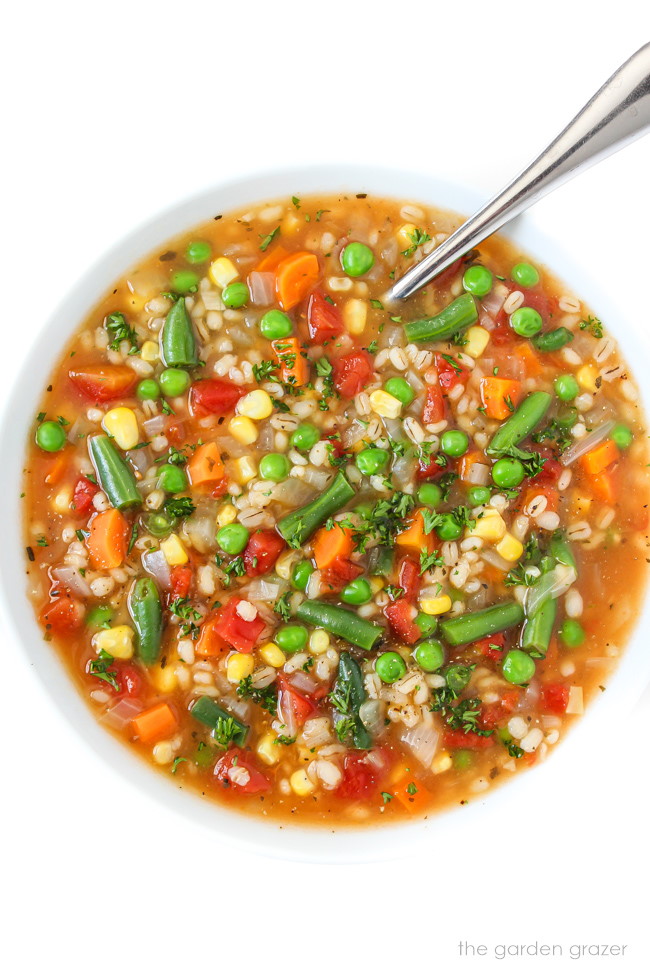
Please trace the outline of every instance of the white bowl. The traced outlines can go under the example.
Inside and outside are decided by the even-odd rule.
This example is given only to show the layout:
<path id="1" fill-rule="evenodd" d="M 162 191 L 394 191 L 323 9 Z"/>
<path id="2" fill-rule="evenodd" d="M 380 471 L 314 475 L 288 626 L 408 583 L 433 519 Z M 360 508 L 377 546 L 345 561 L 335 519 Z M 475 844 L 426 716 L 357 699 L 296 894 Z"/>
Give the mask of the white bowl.
<path id="1" fill-rule="evenodd" d="M 577 770 L 584 766 L 585 753 L 592 755 L 605 748 L 613 726 L 631 709 L 650 679 L 650 659 L 643 636 L 648 630 L 650 607 L 646 599 L 621 663 L 603 695 L 593 702 L 575 728 L 542 765 L 524 773 L 460 809 L 452 809 L 425 820 L 368 828 L 304 828 L 231 812 L 224 804 L 204 800 L 189 791 L 181 791 L 164 775 L 141 760 L 97 722 L 69 678 L 55 651 L 46 646 L 25 591 L 23 539 L 21 533 L 20 484 L 28 433 L 45 384 L 66 340 L 115 280 L 167 240 L 218 213 L 295 194 L 361 192 L 430 204 L 467 214 L 484 202 L 470 191 L 442 183 L 423 173 L 367 167 L 326 166 L 264 174 L 223 185 L 193 197 L 132 231 L 87 272 L 36 335 L 9 398 L 0 437 L 0 491 L 5 513 L 3 543 L 0 553 L 1 607 L 17 644 L 63 715 L 90 747 L 89 762 L 97 755 L 155 800 L 228 843 L 235 842 L 252 851 L 286 858 L 328 862 L 353 862 L 413 854 L 444 837 L 445 846 L 485 830 L 487 823 L 498 829 L 505 820 L 530 814 L 530 809 L 556 793 L 559 803 L 577 786 Z M 606 321 L 639 378 L 650 375 L 650 342 L 636 321 L 627 320 L 617 307 L 614 294 L 603 290 L 596 273 L 521 218 L 509 228 L 508 236 L 532 256 L 555 272 Z M 642 392 L 647 413 L 648 382 L 643 383 Z M 43 348 L 53 349 L 53 355 L 43 355 Z"/>

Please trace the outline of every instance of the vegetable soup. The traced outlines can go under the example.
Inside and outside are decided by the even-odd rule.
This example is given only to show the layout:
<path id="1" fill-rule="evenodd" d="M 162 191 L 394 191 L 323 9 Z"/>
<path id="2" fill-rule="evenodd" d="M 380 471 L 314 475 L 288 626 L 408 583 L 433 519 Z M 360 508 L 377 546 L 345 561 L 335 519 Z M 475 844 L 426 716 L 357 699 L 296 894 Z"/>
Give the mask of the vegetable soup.
<path id="1" fill-rule="evenodd" d="M 285 199 L 214 219 L 159 248 L 115 285 L 76 332 L 44 389 L 25 468 L 25 537 L 29 591 L 46 638 L 56 648 L 99 721 L 181 788 L 284 822 L 359 824 L 421 816 L 471 799 L 548 757 L 591 696 L 602 693 L 624 645 L 646 582 L 648 485 L 646 435 L 636 387 L 606 326 L 548 272 L 503 239 L 491 238 L 406 302 L 390 306 L 385 296 L 392 282 L 443 240 L 461 221 L 437 209 L 361 195 Z"/>

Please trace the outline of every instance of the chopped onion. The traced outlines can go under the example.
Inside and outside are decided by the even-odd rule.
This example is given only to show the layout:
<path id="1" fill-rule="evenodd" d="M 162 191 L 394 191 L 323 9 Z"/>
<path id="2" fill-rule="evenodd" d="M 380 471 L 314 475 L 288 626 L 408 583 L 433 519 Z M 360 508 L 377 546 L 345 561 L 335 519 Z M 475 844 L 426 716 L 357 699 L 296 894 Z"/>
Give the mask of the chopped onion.
<path id="1" fill-rule="evenodd" d="M 433 725 L 426 725 L 423 721 L 411 728 L 406 730 L 401 736 L 401 741 L 408 746 L 414 756 L 423 766 L 428 768 L 431 764 L 435 755 L 439 741 L 439 734 Z"/>
<path id="2" fill-rule="evenodd" d="M 258 599 L 267 602 L 275 602 L 280 594 L 281 587 L 279 583 L 272 583 L 262 577 L 259 577 L 253 580 L 247 590 L 248 597 L 253 600 Z"/>
<path id="3" fill-rule="evenodd" d="M 557 598 L 567 592 L 578 576 L 573 567 L 558 564 L 551 570 L 543 574 L 535 585 L 529 588 L 526 595 L 525 606 L 527 616 L 532 616 L 541 605 L 549 599 Z"/>
<path id="4" fill-rule="evenodd" d="M 274 301 L 275 293 L 275 275 L 270 272 L 266 272 L 252 271 L 248 277 L 248 285 L 251 297 L 251 304 L 265 306 L 271 305 Z"/>
<path id="5" fill-rule="evenodd" d="M 516 708 L 517 711 L 526 711 L 535 707 L 538 701 L 540 693 L 540 682 L 534 679 L 529 682 L 529 683 L 524 693 L 520 699 Z"/>
<path id="6" fill-rule="evenodd" d="M 287 692 L 281 689 L 278 698 L 277 717 L 281 724 L 284 725 L 283 733 L 286 737 L 293 738 L 297 736 L 299 730 L 294 708 L 289 706 L 284 707 Z"/>
<path id="7" fill-rule="evenodd" d="M 507 572 L 512 568 L 512 563 L 508 562 L 495 551 L 490 549 L 481 550 L 481 559 L 489 563 L 499 569 L 500 571 Z"/>
<path id="8" fill-rule="evenodd" d="M 89 426 L 83 417 L 77 417 L 70 427 L 67 432 L 67 438 L 69 442 L 75 445 L 81 437 L 83 437 L 88 432 Z"/>
<path id="9" fill-rule="evenodd" d="M 376 700 L 366 700 L 361 705 L 359 709 L 359 716 L 364 726 L 373 737 L 379 736 L 385 728 L 385 705 L 382 701 Z"/>
<path id="10" fill-rule="evenodd" d="M 159 414 L 144 421 L 143 426 L 144 430 L 148 438 L 159 434 L 163 432 L 165 424 L 165 419 L 163 415 Z"/>
<path id="11" fill-rule="evenodd" d="M 406 378 L 416 393 L 424 389 L 425 385 L 419 376 L 413 369 L 409 369 L 406 374 Z M 411 412 L 417 412 L 412 406 Z"/>
<path id="12" fill-rule="evenodd" d="M 149 469 L 151 461 L 151 456 L 149 451 L 143 447 L 136 450 L 131 450 L 127 452 L 127 458 L 135 469 L 142 475 Z"/>
<path id="13" fill-rule="evenodd" d="M 162 551 L 158 549 L 152 552 L 144 552 L 142 556 L 142 563 L 145 570 L 165 589 L 169 589 L 171 585 L 171 574 L 169 566 Z"/>
<path id="14" fill-rule="evenodd" d="M 257 449 L 265 451 L 272 451 L 274 446 L 275 430 L 268 423 L 259 430 L 256 445 Z"/>
<path id="15" fill-rule="evenodd" d="M 228 694 L 221 699 L 221 705 L 242 721 L 247 721 L 250 715 L 250 703 L 238 695 Z"/>
<path id="16" fill-rule="evenodd" d="M 273 500 L 288 506 L 301 506 L 309 500 L 313 498 L 314 494 L 312 488 L 304 483 L 302 479 L 296 478 L 288 478 L 288 479 L 275 485 L 272 490 L 272 496 Z"/>
<path id="17" fill-rule="evenodd" d="M 296 671 L 291 675 L 290 682 L 298 691 L 309 694 L 313 693 L 319 685 L 317 680 L 308 674 L 302 671 Z"/>
<path id="18" fill-rule="evenodd" d="M 67 566 L 54 569 L 52 574 L 58 580 L 69 590 L 79 596 L 88 597 L 92 595 L 91 589 L 79 572 L 78 568 Z"/>
<path id="19" fill-rule="evenodd" d="M 404 335 L 403 327 L 399 326 L 386 326 L 379 338 L 379 343 L 381 348 L 394 347 L 392 346 L 400 345 Z"/>
<path id="20" fill-rule="evenodd" d="M 489 468 L 485 465 L 481 463 L 472 463 L 467 474 L 466 480 L 473 485 L 479 485 L 483 486 L 488 484 L 490 472 Z"/>
<path id="21" fill-rule="evenodd" d="M 363 439 L 366 434 L 366 425 L 355 419 L 346 430 L 342 433 L 342 444 L 347 449 Z"/>
<path id="22" fill-rule="evenodd" d="M 132 698 L 123 698 L 112 707 L 108 709 L 101 717 L 101 720 L 112 727 L 117 730 L 121 730 L 128 726 L 136 715 L 140 713 L 143 709 L 142 703 L 136 699 Z"/>
<path id="23" fill-rule="evenodd" d="M 615 421 L 611 419 L 603 423 L 565 451 L 560 457 L 560 461 L 564 466 L 568 466 L 573 463 L 596 446 L 608 438 L 608 435 L 615 425 Z"/>
<path id="24" fill-rule="evenodd" d="M 216 542 L 214 514 L 203 510 L 197 510 L 190 517 L 185 520 L 183 532 L 187 537 L 193 547 L 203 554 L 212 551 L 216 548 Z"/>
<path id="25" fill-rule="evenodd" d="M 410 452 L 406 452 L 403 456 L 397 457 L 393 465 L 392 474 L 393 482 L 398 489 L 403 491 L 410 483 L 415 473 L 416 466 L 416 462 L 414 458 L 409 456 Z"/>
<path id="26" fill-rule="evenodd" d="M 480 300 L 481 311 L 482 309 L 494 320 L 501 310 L 509 293 L 507 288 L 502 282 L 495 282 L 490 292 Z"/>

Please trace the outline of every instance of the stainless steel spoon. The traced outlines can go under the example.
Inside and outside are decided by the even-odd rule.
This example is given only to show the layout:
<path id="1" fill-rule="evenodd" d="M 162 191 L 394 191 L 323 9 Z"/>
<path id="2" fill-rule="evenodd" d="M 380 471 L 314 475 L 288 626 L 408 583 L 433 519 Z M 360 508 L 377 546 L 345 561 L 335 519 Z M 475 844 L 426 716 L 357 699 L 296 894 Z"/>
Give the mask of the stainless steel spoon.
<path id="1" fill-rule="evenodd" d="M 424 286 L 459 258 L 530 206 L 572 177 L 648 132 L 650 128 L 650 42 L 640 49 L 618 69 L 558 136 L 542 152 L 536 159 L 422 261 L 416 264 L 392 285 L 387 295 L 388 300 L 405 299 Z"/>

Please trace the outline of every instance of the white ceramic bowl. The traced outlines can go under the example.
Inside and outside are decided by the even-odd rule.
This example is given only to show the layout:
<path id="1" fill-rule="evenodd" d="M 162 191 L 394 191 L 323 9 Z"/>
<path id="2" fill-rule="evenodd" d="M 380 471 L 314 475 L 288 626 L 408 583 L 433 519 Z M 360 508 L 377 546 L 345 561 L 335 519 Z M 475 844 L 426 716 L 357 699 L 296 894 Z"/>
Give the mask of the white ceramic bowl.
<path id="1" fill-rule="evenodd" d="M 416 172 L 386 170 L 373 167 L 329 166 L 266 174 L 219 186 L 176 206 L 129 233 L 78 281 L 68 296 L 37 332 L 8 401 L 0 437 L 0 489 L 5 517 L 0 559 L 1 597 L 5 619 L 15 638 L 15 651 L 25 653 L 32 668 L 65 717 L 89 746 L 88 762 L 98 756 L 147 793 L 152 803 L 160 802 L 194 824 L 229 843 L 236 842 L 252 851 L 286 858 L 330 862 L 350 862 L 414 854 L 433 843 L 465 843 L 468 834 L 499 827 L 505 820 L 527 815 L 545 797 L 556 793 L 560 804 L 577 784 L 577 771 L 584 766 L 584 755 L 604 748 L 612 727 L 630 710 L 650 680 L 650 659 L 643 636 L 649 632 L 650 608 L 646 600 L 620 666 L 602 696 L 592 704 L 575 729 L 542 766 L 515 777 L 480 800 L 425 820 L 396 826 L 356 829 L 303 828 L 231 813 L 226 806 L 177 789 L 165 776 L 145 763 L 96 722 L 67 675 L 55 652 L 47 649 L 25 592 L 24 551 L 21 534 L 20 483 L 28 432 L 43 389 L 64 344 L 109 286 L 147 254 L 174 236 L 218 213 L 295 194 L 360 192 L 424 202 L 462 213 L 471 213 L 482 201 L 475 194 Z M 554 271 L 606 321 L 639 379 L 650 375 L 650 343 L 637 322 L 624 319 L 612 293 L 603 290 L 596 269 L 590 273 L 575 253 L 569 254 L 521 218 L 508 233 L 524 250 Z M 642 383 L 646 413 L 649 387 Z"/>

